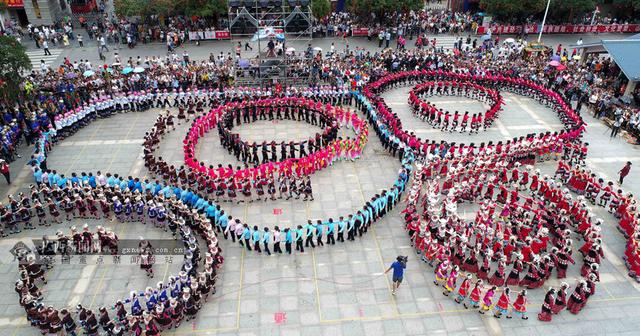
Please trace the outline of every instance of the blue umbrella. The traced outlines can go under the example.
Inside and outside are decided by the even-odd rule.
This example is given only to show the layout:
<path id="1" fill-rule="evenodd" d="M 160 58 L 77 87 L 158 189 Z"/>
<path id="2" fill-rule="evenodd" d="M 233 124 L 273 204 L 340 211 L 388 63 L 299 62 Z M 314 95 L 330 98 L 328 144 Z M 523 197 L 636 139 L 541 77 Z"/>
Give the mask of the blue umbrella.
<path id="1" fill-rule="evenodd" d="M 94 76 L 94 71 L 90 70 L 88 70 L 84 72 L 83 75 L 83 76 L 88 77 L 92 76 L 93 74 Z"/>
<path id="2" fill-rule="evenodd" d="M 558 55 L 555 55 L 551 57 L 552 62 L 553 61 L 558 61 L 558 63 L 561 59 L 562 58 Z"/>
<path id="3" fill-rule="evenodd" d="M 238 61 L 239 67 L 244 69 L 249 67 L 250 65 L 250 61 L 247 59 L 241 59 Z"/>
<path id="4" fill-rule="evenodd" d="M 138 67 L 134 68 L 133 72 L 136 73 L 141 73 L 145 71 L 145 69 L 141 67 Z"/>
<path id="5" fill-rule="evenodd" d="M 127 67 L 122 70 L 122 74 L 128 74 L 132 72 L 133 72 L 134 69 L 130 67 Z"/>

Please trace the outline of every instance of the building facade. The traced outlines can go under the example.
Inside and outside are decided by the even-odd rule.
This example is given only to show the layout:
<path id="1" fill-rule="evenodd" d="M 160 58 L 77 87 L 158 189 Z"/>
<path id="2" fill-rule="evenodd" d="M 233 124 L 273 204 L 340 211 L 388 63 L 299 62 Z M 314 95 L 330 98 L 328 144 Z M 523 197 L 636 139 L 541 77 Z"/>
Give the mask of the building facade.
<path id="1" fill-rule="evenodd" d="M 9 21 L 24 26 L 28 24 L 37 25 L 50 25 L 69 15 L 70 13 L 69 5 L 66 0 L 0 0 L 7 5 L 7 10 L 3 13 L 1 13 L 3 26 Z"/>

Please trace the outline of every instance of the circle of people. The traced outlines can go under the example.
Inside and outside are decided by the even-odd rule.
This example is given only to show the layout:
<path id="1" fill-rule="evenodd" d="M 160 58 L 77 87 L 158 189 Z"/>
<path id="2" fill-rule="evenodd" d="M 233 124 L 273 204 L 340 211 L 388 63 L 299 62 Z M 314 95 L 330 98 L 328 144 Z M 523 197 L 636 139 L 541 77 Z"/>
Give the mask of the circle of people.
<path id="1" fill-rule="evenodd" d="M 437 82 L 427 82 L 416 85 L 409 93 L 408 102 L 415 116 L 442 130 L 451 132 L 456 131 L 463 133 L 469 128 L 470 134 L 477 133 L 482 128 L 486 130 L 497 116 L 503 103 L 503 100 L 499 92 L 470 82 L 444 81 Z M 465 111 L 462 115 L 456 110 L 452 115 L 449 111 L 445 111 L 425 99 L 434 96 L 461 96 L 478 100 L 484 103 L 488 103 L 490 107 L 486 112 L 469 115 L 469 111 Z"/>
<path id="2" fill-rule="evenodd" d="M 335 244 L 336 236 L 338 241 L 352 240 L 366 232 L 367 228 L 390 210 L 399 199 L 403 191 L 411 169 L 412 155 L 408 152 L 402 159 L 404 164 L 391 188 L 374 195 L 361 209 L 340 218 L 324 220 L 308 221 L 307 225 L 284 229 L 281 234 L 278 228 L 261 230 L 256 226 L 251 227 L 226 213 L 212 200 L 199 204 L 198 208 L 212 218 L 217 228 L 225 237 L 238 240 L 249 249 L 262 246 L 266 252 L 270 253 L 269 245 L 273 243 L 274 251 L 283 252 L 279 247 L 281 243 L 291 246 L 294 242 L 300 252 L 305 251 L 301 241 L 308 245 L 322 244 L 325 236 L 328 243 Z M 111 102 L 94 110 L 88 104 L 80 119 L 88 122 L 99 116 L 106 117 L 118 112 L 139 111 L 156 106 L 160 107 L 169 106 L 183 107 L 182 112 L 178 112 L 178 120 L 196 117 L 191 131 L 198 120 L 204 120 L 204 117 L 196 116 L 200 110 L 197 106 L 204 107 L 208 98 L 210 106 L 237 104 L 241 101 L 246 101 L 245 94 L 254 95 L 256 90 L 238 91 L 220 93 L 206 90 L 193 92 L 187 90 L 175 96 L 173 104 L 163 96 L 154 97 L 142 105 L 138 104 Z M 351 94 L 339 91 L 325 91 L 318 95 L 318 90 L 301 90 L 297 99 L 289 98 L 277 98 L 283 102 L 297 102 L 292 106 L 328 113 L 340 123 L 354 129 L 364 146 L 367 132 L 366 122 L 360 120 L 356 113 L 337 107 L 326 105 L 330 103 L 347 104 L 351 102 Z M 209 189 L 211 184 L 201 183 L 206 176 L 201 174 L 196 178 L 197 171 L 184 169 L 178 170 L 169 167 L 169 174 L 163 173 L 157 175 L 167 181 L 185 187 L 179 197 L 184 201 L 193 197 L 199 197 L 214 189 Z M 158 146 L 161 138 L 169 128 L 175 129 L 175 122 L 172 113 L 159 116 L 153 128 L 145 137 L 145 161 L 150 171 L 155 172 L 153 167 L 162 166 L 162 158 L 155 159 L 152 154 Z M 54 131 L 42 137 L 40 146 L 49 150 L 56 135 Z M 237 176 L 234 169 L 230 166 L 220 170 L 225 178 Z M 308 177 L 302 176 L 302 184 L 297 190 L 304 192 L 310 188 Z M 222 117 L 225 111 L 221 108 L 212 108 L 208 116 Z M 132 179 L 145 186 L 159 184 L 159 181 Z M 35 174 L 42 179 L 40 170 L 34 166 Z M 341 147 L 345 158 L 350 153 Z M 255 96 L 257 102 L 259 97 L 268 100 L 267 96 Z M 292 252 L 292 248 L 285 246 L 285 251 Z M 282 110 L 283 118 L 286 111 Z M 215 128 L 215 123 L 209 127 Z M 194 180 L 196 185 L 191 187 Z M 205 124 L 198 124 L 201 128 Z M 165 195 L 172 195 L 170 191 Z M 292 118 L 294 113 L 290 110 Z M 349 138 L 345 141 L 353 141 Z"/>

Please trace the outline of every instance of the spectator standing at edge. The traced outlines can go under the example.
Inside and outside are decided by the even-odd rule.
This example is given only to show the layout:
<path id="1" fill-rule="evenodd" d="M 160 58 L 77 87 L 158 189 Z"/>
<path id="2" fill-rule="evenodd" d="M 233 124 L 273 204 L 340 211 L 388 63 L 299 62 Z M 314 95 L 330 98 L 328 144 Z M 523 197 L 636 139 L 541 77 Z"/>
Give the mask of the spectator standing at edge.
<path id="1" fill-rule="evenodd" d="M 10 168 L 8 163 L 4 160 L 0 159 L 0 171 L 4 176 L 6 180 L 9 185 L 11 184 L 10 175 Z"/>
<path id="2" fill-rule="evenodd" d="M 619 172 L 619 184 L 622 185 L 624 178 L 629 174 L 632 163 L 629 160 L 625 165 Z"/>
<path id="3" fill-rule="evenodd" d="M 392 277 L 393 284 L 392 295 L 396 295 L 396 292 L 403 280 L 404 270 L 406 267 L 406 257 L 398 256 L 397 258 L 385 272 L 386 274 L 393 269 L 393 279 Z"/>

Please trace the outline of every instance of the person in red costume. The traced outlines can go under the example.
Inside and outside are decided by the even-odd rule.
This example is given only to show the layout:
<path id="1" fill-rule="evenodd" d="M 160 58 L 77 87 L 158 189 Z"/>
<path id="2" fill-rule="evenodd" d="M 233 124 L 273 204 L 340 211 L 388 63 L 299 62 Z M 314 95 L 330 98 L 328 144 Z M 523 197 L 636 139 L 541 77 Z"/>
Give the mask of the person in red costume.
<path id="1" fill-rule="evenodd" d="M 501 318 L 502 315 L 508 314 L 508 311 L 511 304 L 511 299 L 509 295 L 511 290 L 507 287 L 506 286 L 503 290 L 502 294 L 501 294 L 495 307 L 494 317 L 497 318 Z"/>
<path id="2" fill-rule="evenodd" d="M 524 288 L 518 295 L 514 303 L 513 304 L 513 309 L 511 312 L 511 314 L 507 315 L 508 319 L 512 318 L 513 313 L 514 314 L 518 315 L 524 320 L 528 320 L 528 316 L 526 316 L 527 308 L 526 309 L 527 303 L 527 292 Z"/>
<path id="3" fill-rule="evenodd" d="M 555 299 L 555 289 L 551 288 L 547 291 L 547 292 L 545 296 L 541 311 L 538 315 L 538 320 L 545 322 L 549 322 L 552 320 L 552 316 Z"/>
<path id="4" fill-rule="evenodd" d="M 625 165 L 619 172 L 619 184 L 622 185 L 624 178 L 629 174 L 631 167 L 632 164 L 629 160 Z"/>

